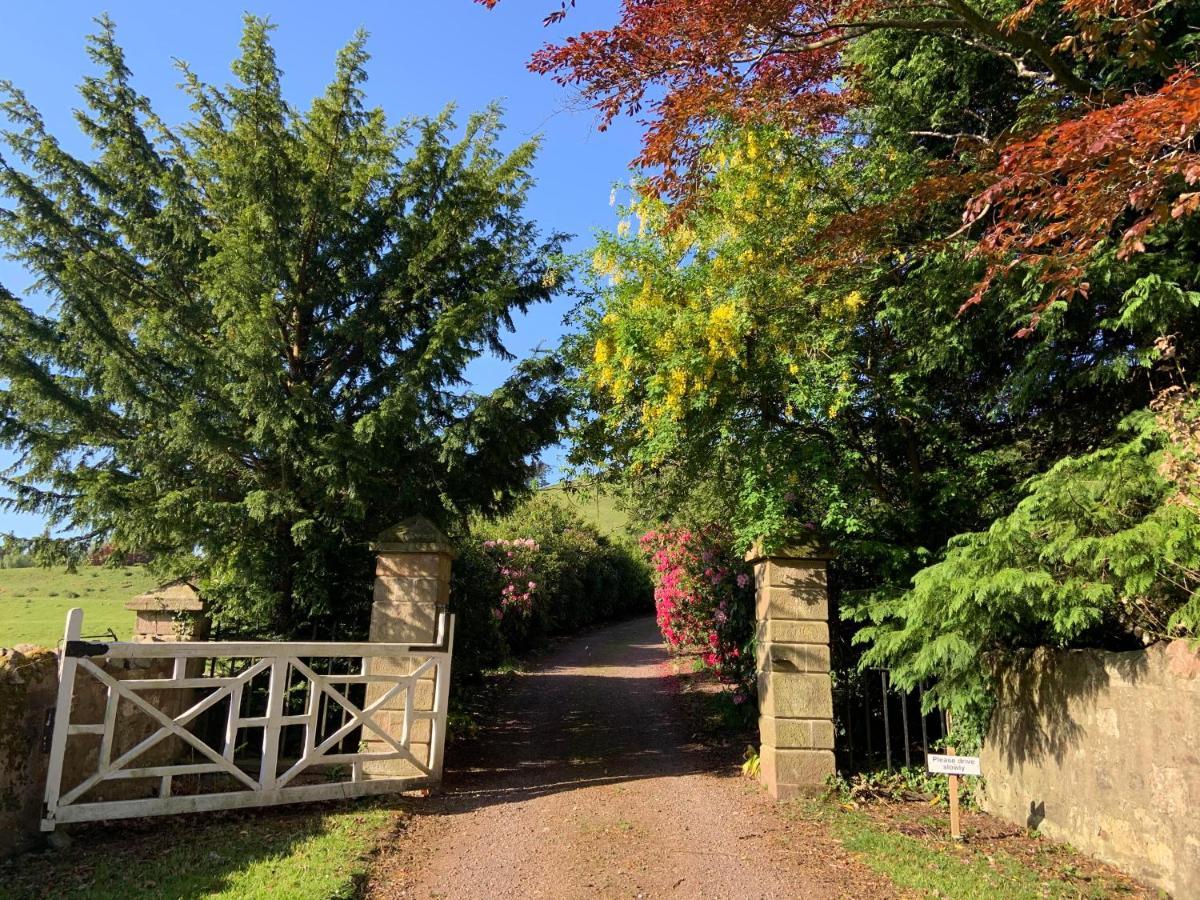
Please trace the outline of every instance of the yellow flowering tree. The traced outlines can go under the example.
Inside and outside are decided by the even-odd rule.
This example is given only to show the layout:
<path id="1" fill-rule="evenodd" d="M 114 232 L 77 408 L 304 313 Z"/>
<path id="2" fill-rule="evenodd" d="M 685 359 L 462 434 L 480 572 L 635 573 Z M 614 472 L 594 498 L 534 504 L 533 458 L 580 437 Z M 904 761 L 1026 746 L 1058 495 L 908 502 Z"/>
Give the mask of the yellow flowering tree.
<path id="1" fill-rule="evenodd" d="M 704 194 L 687 206 L 675 206 L 633 184 L 613 231 L 600 235 L 585 266 L 592 294 L 569 346 L 583 412 L 577 421 L 575 460 L 623 483 L 644 515 L 728 522 L 743 544 L 758 535 L 812 525 L 841 547 L 844 584 L 870 590 L 902 584 L 956 533 L 984 525 L 1010 502 L 1014 487 L 1061 455 L 1064 444 L 1048 433 L 1111 427 L 1128 403 L 1113 389 L 1093 386 L 1090 396 L 1046 395 L 1045 384 L 1078 378 L 1089 330 L 1063 317 L 1038 340 L 996 340 L 1024 311 L 1019 290 L 964 318 L 958 315 L 964 291 L 980 273 L 959 244 L 929 242 L 929 233 L 955 215 L 953 204 L 922 206 L 877 228 L 868 213 L 903 191 L 921 168 L 920 154 L 846 137 L 817 141 L 763 127 L 730 131 L 709 153 Z"/>

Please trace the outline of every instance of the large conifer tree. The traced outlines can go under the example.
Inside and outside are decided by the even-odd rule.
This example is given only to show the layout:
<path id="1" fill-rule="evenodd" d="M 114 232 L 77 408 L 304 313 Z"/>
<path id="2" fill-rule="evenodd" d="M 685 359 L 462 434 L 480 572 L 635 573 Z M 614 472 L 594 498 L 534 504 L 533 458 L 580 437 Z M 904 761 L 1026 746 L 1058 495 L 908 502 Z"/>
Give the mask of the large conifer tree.
<path id="1" fill-rule="evenodd" d="M 513 313 L 552 295 L 559 236 L 543 239 L 523 214 L 535 145 L 500 152 L 498 110 L 473 116 L 458 136 L 449 112 L 395 126 L 364 104 L 365 40 L 361 34 L 338 55 L 333 82 L 303 113 L 285 101 L 266 22 L 248 17 L 232 85 L 217 89 L 182 69 L 194 117 L 178 129 L 166 125 L 134 87 L 111 23 L 104 19 L 88 47 L 99 73 L 84 80 L 78 123 L 95 148 L 85 159 L 67 153 L 17 87 L 3 85 L 0 244 L 37 278 L 31 296 L 0 285 L 0 441 L 19 455 L 7 478 L 11 507 L 45 515 L 82 545 L 100 538 L 154 553 L 165 574 L 198 573 L 226 618 L 268 633 L 306 631 L 319 622 L 364 624 L 369 536 L 406 515 L 456 516 L 501 508 L 530 480 L 532 456 L 554 437 L 565 410 L 552 360 L 528 360 L 490 397 L 464 391 L 463 369 L 482 352 L 506 354 L 501 340 Z"/>

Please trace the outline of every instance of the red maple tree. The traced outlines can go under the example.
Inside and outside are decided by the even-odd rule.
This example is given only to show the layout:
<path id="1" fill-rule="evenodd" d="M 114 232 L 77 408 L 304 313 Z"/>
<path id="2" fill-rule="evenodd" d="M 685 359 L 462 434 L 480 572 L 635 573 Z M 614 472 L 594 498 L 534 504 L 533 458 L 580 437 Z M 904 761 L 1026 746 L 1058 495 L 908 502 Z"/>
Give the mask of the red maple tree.
<path id="1" fill-rule="evenodd" d="M 978 253 L 990 260 L 989 272 L 967 305 L 977 302 L 994 278 L 1013 265 L 1034 265 L 1049 286 L 1045 303 L 1087 290 L 1082 271 L 1087 257 L 1106 239 L 1120 239 L 1123 254 L 1144 250 L 1143 237 L 1157 225 L 1200 209 L 1200 192 L 1190 190 L 1200 179 L 1200 70 L 1181 61 L 1170 61 L 1145 74 L 1161 45 L 1160 0 L 1031 0 L 1004 19 L 992 19 L 972 0 L 623 0 L 619 21 L 607 29 L 587 31 L 535 52 L 530 67 L 578 90 L 606 124 L 621 115 L 639 116 L 646 128 L 642 150 L 636 161 L 660 192 L 678 198 L 688 197 L 702 181 L 701 154 L 714 127 L 763 119 L 795 129 L 836 129 L 840 116 L 860 100 L 853 71 L 841 53 L 846 43 L 873 31 L 891 30 L 942 34 L 1010 61 L 1018 74 L 1054 102 L 1057 119 L 1029 133 L 997 135 L 989 148 L 995 167 L 970 180 L 982 186 L 966 206 L 965 224 L 979 234 Z M 1116 67 L 1136 74 L 1123 83 L 1088 75 Z M 560 21 L 567 14 L 566 0 L 546 20 Z M 947 178 L 933 184 L 966 183 Z M 498 0 L 476 0 L 490 7 Z"/>

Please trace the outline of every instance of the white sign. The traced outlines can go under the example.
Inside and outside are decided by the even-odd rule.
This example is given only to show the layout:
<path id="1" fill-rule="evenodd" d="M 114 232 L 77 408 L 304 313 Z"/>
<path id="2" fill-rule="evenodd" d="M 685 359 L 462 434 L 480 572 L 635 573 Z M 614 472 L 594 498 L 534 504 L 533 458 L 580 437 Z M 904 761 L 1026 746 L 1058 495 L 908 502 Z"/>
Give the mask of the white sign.
<path id="1" fill-rule="evenodd" d="M 928 772 L 934 774 L 981 776 L 980 757 L 936 754 L 927 754 L 926 759 Z"/>

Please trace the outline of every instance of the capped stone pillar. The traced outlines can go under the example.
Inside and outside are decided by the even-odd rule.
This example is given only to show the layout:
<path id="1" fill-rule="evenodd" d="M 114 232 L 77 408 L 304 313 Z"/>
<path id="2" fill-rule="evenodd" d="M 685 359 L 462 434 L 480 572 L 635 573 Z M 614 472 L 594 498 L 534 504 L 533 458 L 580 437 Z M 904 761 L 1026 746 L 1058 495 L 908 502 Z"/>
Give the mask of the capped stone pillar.
<path id="1" fill-rule="evenodd" d="M 814 795 L 824 790 L 826 779 L 835 772 L 833 711 L 830 664 L 827 564 L 832 555 L 812 542 L 786 541 L 765 544 L 761 540 L 747 553 L 746 560 L 753 565 L 756 591 L 756 652 L 760 739 L 760 776 L 771 796 L 781 800 Z"/>
<path id="2" fill-rule="evenodd" d="M 183 578 L 168 583 L 133 598 L 124 604 L 126 609 L 135 612 L 136 616 L 133 638 L 135 642 L 182 642 L 207 640 L 210 623 L 207 613 L 207 604 L 195 587 Z"/>
<path id="3" fill-rule="evenodd" d="M 432 644 L 437 641 L 437 614 L 448 605 L 452 561 L 457 556 L 448 538 L 425 517 L 415 516 L 381 533 L 371 545 L 377 559 L 369 637 L 372 642 Z M 402 692 L 374 715 L 375 720 L 392 735 L 401 733 L 406 695 Z M 405 760 L 386 760 L 366 763 L 363 770 L 367 776 L 386 777 L 416 776 L 422 774 Z M 432 722 L 428 719 L 416 719 L 412 722 L 411 749 L 416 758 L 423 761 L 428 758 Z M 410 658 L 374 658 L 369 669 L 374 674 L 408 674 L 418 665 Z M 415 691 L 414 709 L 424 711 L 433 710 L 435 676 L 430 672 L 421 677 Z M 386 752 L 391 748 L 369 729 L 365 729 L 362 738 L 368 752 Z M 368 706 L 385 693 L 389 686 L 385 683 L 368 683 L 366 702 Z"/>

